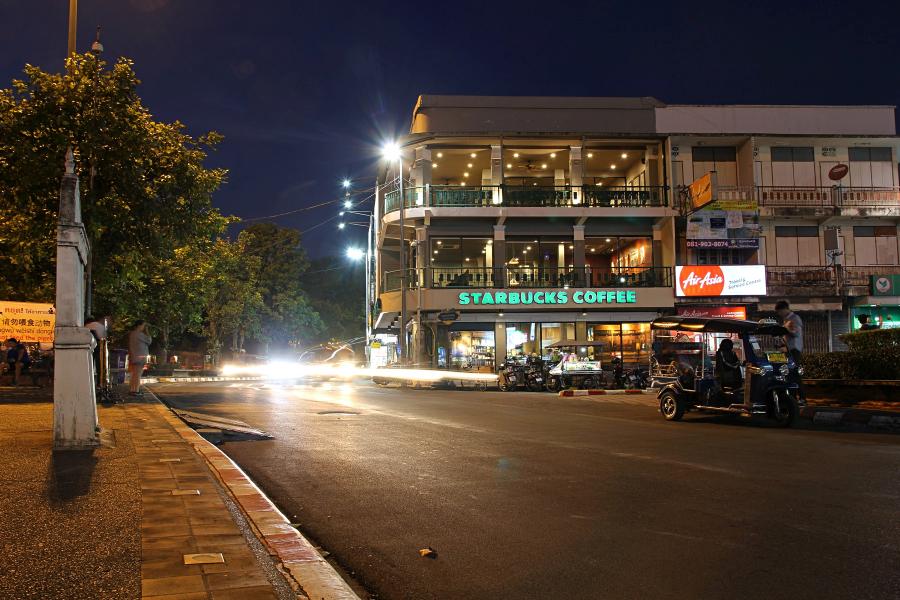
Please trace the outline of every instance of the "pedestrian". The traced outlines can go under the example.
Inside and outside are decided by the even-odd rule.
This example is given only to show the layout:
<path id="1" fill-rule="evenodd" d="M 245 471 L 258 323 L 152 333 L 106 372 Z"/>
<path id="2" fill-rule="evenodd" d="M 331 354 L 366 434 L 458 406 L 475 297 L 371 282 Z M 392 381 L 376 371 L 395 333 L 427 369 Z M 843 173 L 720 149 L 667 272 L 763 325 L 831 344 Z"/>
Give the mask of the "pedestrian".
<path id="1" fill-rule="evenodd" d="M 107 330 L 105 324 L 91 315 L 85 321 L 85 327 L 90 330 L 95 340 L 96 344 L 93 351 L 94 370 L 95 381 L 96 387 L 100 387 L 101 367 L 100 368 L 101 349 L 107 336 Z"/>
<path id="2" fill-rule="evenodd" d="M 20 377 L 25 372 L 27 372 L 31 364 L 31 360 L 26 346 L 14 338 L 7 339 L 7 350 L 6 359 L 8 372 L 12 373 L 14 386 L 18 386 Z"/>
<path id="3" fill-rule="evenodd" d="M 790 306 L 788 302 L 784 300 L 779 300 L 774 307 L 777 314 L 782 321 L 782 325 L 789 331 L 784 337 L 784 342 L 788 353 L 796 365 L 800 366 L 803 347 L 803 324 L 801 318 L 795 313 L 790 310 Z"/>
<path id="4" fill-rule="evenodd" d="M 869 322 L 869 315 L 865 314 L 861 314 L 857 316 L 860 325 L 859 331 L 867 331 L 879 329 L 879 326 L 875 324 Z"/>
<path id="5" fill-rule="evenodd" d="M 130 389 L 130 395 L 135 396 L 140 395 L 140 381 L 143 370 L 149 355 L 149 346 L 152 342 L 152 338 L 146 331 L 147 326 L 144 320 L 136 320 L 128 336 L 128 357 L 130 377 L 129 383 Z"/>

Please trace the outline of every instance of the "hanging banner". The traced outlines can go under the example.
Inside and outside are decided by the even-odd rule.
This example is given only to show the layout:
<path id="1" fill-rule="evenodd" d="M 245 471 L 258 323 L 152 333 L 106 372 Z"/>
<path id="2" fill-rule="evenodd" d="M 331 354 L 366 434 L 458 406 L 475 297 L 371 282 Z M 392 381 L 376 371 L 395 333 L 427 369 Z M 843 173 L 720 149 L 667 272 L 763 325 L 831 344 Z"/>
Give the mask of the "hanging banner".
<path id="1" fill-rule="evenodd" d="M 0 301 L 0 341 L 4 341 L 10 338 L 14 338 L 21 342 L 34 342 L 53 343 L 54 339 L 55 317 L 55 310 L 52 304 Z"/>
<path id="2" fill-rule="evenodd" d="M 679 316 L 705 318 L 725 318 L 747 320 L 747 311 L 745 306 L 678 306 L 675 313 Z"/>
<path id="3" fill-rule="evenodd" d="M 716 186 L 716 174 L 713 172 L 709 172 L 697 179 L 688 186 L 691 208 L 695 211 L 700 209 L 714 201 L 716 198 L 715 190 Z"/>

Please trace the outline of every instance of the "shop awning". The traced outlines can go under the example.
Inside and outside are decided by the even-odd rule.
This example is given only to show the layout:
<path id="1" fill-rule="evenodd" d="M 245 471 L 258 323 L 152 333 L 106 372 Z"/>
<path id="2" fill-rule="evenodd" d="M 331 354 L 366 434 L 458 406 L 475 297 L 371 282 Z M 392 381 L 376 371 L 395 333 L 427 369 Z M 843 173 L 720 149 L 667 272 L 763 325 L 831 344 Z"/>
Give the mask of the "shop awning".
<path id="1" fill-rule="evenodd" d="M 375 324 L 372 331 L 374 333 L 387 333 L 398 330 L 398 324 L 399 312 L 389 311 L 391 312 L 381 312 L 376 320 Z"/>

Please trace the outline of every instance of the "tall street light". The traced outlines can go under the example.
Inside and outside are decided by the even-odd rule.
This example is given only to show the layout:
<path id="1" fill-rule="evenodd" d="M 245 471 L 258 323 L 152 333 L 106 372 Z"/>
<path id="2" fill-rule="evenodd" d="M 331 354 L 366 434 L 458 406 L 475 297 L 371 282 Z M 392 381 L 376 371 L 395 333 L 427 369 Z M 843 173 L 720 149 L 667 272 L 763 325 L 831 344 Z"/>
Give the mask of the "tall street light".
<path id="1" fill-rule="evenodd" d="M 407 276 L 405 238 L 405 206 L 403 190 L 403 170 L 402 153 L 399 145 L 394 141 L 383 146 L 383 155 L 389 162 L 398 162 L 399 202 L 400 254 L 400 282 L 401 302 L 399 348 L 399 360 L 400 364 L 406 364 L 408 359 L 406 332 L 407 311 L 406 292 L 406 282 Z"/>
<path id="2" fill-rule="evenodd" d="M 67 58 L 74 54 L 76 50 L 77 15 L 77 8 L 78 0 L 69 0 L 68 38 L 68 51 Z"/>

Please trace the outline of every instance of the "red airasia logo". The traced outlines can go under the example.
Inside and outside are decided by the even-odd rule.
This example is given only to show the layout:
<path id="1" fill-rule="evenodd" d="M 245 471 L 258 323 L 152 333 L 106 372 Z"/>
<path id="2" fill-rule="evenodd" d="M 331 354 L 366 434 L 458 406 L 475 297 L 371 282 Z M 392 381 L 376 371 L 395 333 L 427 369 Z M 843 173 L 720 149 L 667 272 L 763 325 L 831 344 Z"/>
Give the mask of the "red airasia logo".
<path id="1" fill-rule="evenodd" d="M 722 269 L 718 266 L 691 266 L 682 268 L 678 283 L 684 296 L 720 296 L 725 286 L 725 278 Z"/>

